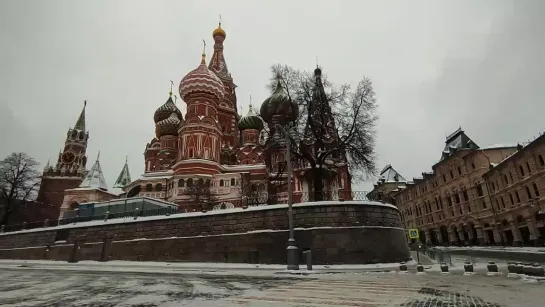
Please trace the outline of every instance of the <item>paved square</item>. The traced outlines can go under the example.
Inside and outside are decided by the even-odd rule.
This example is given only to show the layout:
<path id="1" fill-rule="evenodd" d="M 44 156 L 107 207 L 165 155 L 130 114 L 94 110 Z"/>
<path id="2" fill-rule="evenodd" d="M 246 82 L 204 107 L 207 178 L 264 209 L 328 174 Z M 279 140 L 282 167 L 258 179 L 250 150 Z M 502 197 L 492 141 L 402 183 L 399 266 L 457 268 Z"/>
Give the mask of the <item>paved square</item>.
<path id="1" fill-rule="evenodd" d="M 454 307 L 507 306 L 528 307 L 540 306 L 544 285 L 523 283 L 519 280 L 510 280 L 504 277 L 422 275 L 390 273 L 362 273 L 320 274 L 298 277 L 260 273 L 239 275 L 235 272 L 219 272 L 203 275 L 197 272 L 192 274 L 126 272 L 70 271 L 30 268 L 8 268 L 0 271 L 0 305 L 9 307 L 36 306 L 60 306 L 107 307 L 115 306 L 132 307 L 213 306 L 305 307 L 316 306 L 343 306 L 366 307 L 379 306 L 424 307 L 445 306 Z"/>

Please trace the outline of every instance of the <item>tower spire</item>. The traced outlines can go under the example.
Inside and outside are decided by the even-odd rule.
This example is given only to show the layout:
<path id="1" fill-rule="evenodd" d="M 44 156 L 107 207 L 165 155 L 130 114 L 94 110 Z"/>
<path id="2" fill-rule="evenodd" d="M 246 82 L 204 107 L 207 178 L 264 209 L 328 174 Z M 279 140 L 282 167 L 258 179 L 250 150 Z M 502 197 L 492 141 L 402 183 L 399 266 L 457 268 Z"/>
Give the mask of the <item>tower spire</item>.
<path id="1" fill-rule="evenodd" d="M 172 92 L 174 84 L 172 80 L 170 80 L 170 87 L 169 96 L 171 97 L 173 93 L 173 90 Z"/>
<path id="2" fill-rule="evenodd" d="M 206 64 L 206 42 L 203 38 L 203 48 L 202 57 L 201 64 Z"/>
<path id="3" fill-rule="evenodd" d="M 84 104 L 84 106 L 82 110 L 74 127 L 74 129 L 78 130 L 85 131 L 85 111 L 87 102 L 85 99 Z"/>

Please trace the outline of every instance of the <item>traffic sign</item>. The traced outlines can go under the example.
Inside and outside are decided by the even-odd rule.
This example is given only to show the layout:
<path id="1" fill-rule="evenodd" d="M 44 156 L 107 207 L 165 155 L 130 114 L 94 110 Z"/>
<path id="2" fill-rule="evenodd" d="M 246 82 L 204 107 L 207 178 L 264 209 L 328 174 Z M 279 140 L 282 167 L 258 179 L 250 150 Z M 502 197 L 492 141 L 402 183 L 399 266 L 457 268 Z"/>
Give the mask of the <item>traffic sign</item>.
<path id="1" fill-rule="evenodd" d="M 410 229 L 408 230 L 409 238 L 412 239 L 418 239 L 419 237 L 419 233 L 418 229 Z"/>

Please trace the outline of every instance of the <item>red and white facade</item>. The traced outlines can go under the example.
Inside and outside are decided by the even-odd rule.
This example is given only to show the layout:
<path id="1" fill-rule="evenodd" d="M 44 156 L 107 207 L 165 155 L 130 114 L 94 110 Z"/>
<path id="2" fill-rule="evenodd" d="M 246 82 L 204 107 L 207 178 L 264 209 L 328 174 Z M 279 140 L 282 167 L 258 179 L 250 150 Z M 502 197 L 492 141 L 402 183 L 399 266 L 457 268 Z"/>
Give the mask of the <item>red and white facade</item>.
<path id="1" fill-rule="evenodd" d="M 220 25 L 213 33 L 214 43 L 214 52 L 208 65 L 204 52 L 199 64 L 180 81 L 179 92 L 187 111 L 184 115 L 174 101 L 171 93 L 165 103 L 158 107 L 153 117 L 155 124 L 155 136 L 146 146 L 144 153 L 145 172 L 137 180 L 131 181 L 125 166 L 118 179 L 123 185 L 116 184 L 116 188 L 122 187 L 124 194 L 116 193 L 121 197 L 151 197 L 175 203 L 189 210 L 200 210 L 192 202 L 192 197 L 188 193 L 188 188 L 200 183 L 208 187 L 215 200 L 221 208 L 243 205 L 245 197 L 259 198 L 260 203 L 267 203 L 268 195 L 275 194 L 275 200 L 282 200 L 278 193 L 287 198 L 286 174 L 279 174 L 277 165 L 285 163 L 285 148 L 280 147 L 270 148 L 270 140 L 275 133 L 268 118 L 263 118 L 263 108 L 259 116 L 251 107 L 247 115 L 241 117 L 237 111 L 236 86 L 228 70 L 223 51 L 226 34 Z M 75 153 L 77 157 L 81 157 L 80 172 L 75 183 L 68 187 L 71 191 L 65 191 L 66 197 L 62 203 L 63 209 L 68 210 L 78 203 L 94 199 L 91 194 L 86 195 L 84 190 L 108 192 L 104 186 L 82 186 L 82 181 L 89 172 L 84 170 L 86 159 L 84 146 L 82 152 Z M 303 201 L 298 195 L 308 192 L 312 187 L 305 175 L 306 166 L 295 163 L 294 168 L 293 188 L 295 199 Z M 350 185 L 347 168 L 342 168 L 337 180 L 327 182 L 327 190 L 350 191 Z M 275 104 L 269 107 L 272 122 L 283 124 L 290 115 L 281 105 Z M 77 137 L 82 135 L 86 146 L 87 135 L 84 128 L 78 126 Z M 281 98 L 279 93 L 275 93 L 263 103 Z M 264 132 L 265 121 L 269 124 L 269 133 Z M 109 198 L 113 193 L 107 193 Z M 59 161 L 62 165 L 62 156 Z"/>

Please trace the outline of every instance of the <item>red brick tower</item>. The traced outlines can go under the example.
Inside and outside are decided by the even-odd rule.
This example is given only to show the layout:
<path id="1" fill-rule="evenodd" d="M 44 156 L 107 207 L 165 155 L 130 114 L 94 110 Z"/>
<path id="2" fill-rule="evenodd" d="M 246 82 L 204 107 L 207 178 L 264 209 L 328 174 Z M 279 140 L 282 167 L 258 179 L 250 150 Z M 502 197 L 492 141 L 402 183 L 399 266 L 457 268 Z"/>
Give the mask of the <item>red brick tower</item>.
<path id="1" fill-rule="evenodd" d="M 218 28 L 214 30 L 212 35 L 215 42 L 214 47 L 214 52 L 210 60 L 209 67 L 208 65 L 209 70 L 216 74 L 222 82 L 224 87 L 224 95 L 219 102 L 217 110 L 218 112 L 218 121 L 219 121 L 222 133 L 222 146 L 224 150 L 238 147 L 239 143 L 239 133 L 237 127 L 237 99 L 235 90 L 236 86 L 228 70 L 223 51 L 224 48 L 223 43 L 226 37 L 226 32 L 222 29 L 220 21 Z"/>
<path id="2" fill-rule="evenodd" d="M 64 148 L 59 154 L 57 162 L 55 166 L 50 166 L 49 161 L 44 169 L 39 191 L 37 201 L 59 207 L 62 205 L 65 190 L 75 188 L 79 186 L 85 177 L 86 169 L 85 169 L 87 160 L 86 151 L 89 135 L 88 131 L 86 131 L 85 122 L 85 113 L 86 103 L 85 101 L 83 109 L 74 127 L 68 130 L 65 142 Z"/>
<path id="3" fill-rule="evenodd" d="M 180 161 L 174 167 L 175 174 L 189 174 L 193 175 L 204 174 L 216 174 L 220 172 L 220 150 L 222 134 L 221 126 L 218 120 L 218 107 L 224 96 L 224 85 L 217 75 L 207 68 L 206 63 L 206 56 L 203 50 L 201 63 L 197 68 L 186 75 L 181 81 L 179 88 L 180 97 L 187 103 L 187 110 L 184 124 L 180 130 L 181 143 L 180 154 Z"/>

